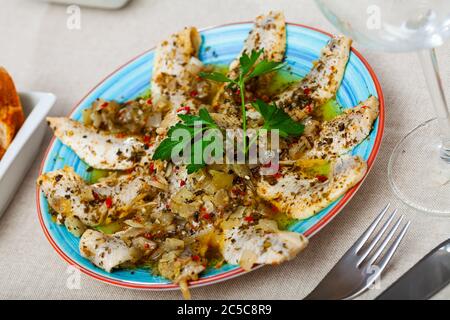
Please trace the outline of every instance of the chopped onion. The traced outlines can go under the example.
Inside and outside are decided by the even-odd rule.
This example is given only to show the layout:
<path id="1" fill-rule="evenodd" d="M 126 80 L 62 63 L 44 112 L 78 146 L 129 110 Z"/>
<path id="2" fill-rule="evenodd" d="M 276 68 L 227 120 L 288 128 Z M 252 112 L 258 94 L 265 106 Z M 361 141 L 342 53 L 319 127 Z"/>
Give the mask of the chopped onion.
<path id="1" fill-rule="evenodd" d="M 250 271 L 253 265 L 256 263 L 257 259 L 257 255 L 253 252 L 248 250 L 244 250 L 240 259 L 239 263 L 242 268 L 246 271 Z"/>

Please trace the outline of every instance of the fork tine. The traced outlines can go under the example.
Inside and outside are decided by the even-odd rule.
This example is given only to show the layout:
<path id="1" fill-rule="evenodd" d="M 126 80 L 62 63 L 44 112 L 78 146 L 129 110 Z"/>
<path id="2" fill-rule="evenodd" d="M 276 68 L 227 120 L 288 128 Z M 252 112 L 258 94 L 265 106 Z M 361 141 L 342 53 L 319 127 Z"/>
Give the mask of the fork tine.
<path id="1" fill-rule="evenodd" d="M 355 247 L 354 251 L 355 255 L 362 247 L 366 242 L 371 235 L 389 208 L 390 207 L 390 203 L 388 203 L 385 207 L 364 233 L 358 239 L 353 246 Z"/>
<path id="2" fill-rule="evenodd" d="M 381 254 L 386 247 L 388 243 L 393 237 L 398 228 L 399 228 L 400 224 L 404 218 L 403 214 L 396 222 L 395 224 L 383 241 L 374 254 L 370 259 L 368 262 L 368 265 L 372 265 L 377 259 Z"/>
<path id="3" fill-rule="evenodd" d="M 377 244 L 385 233 L 395 216 L 397 212 L 396 208 L 391 214 L 388 219 L 383 225 L 381 229 L 376 235 L 374 239 L 371 242 L 366 250 L 361 254 L 361 258 L 358 260 L 357 265 L 358 266 L 363 262 L 372 251 Z"/>
<path id="4" fill-rule="evenodd" d="M 397 249 L 400 243 L 404 237 L 410 225 L 410 221 L 408 221 L 402 229 L 397 237 L 394 242 L 380 261 L 378 265 L 380 269 L 380 272 L 383 271 L 393 256 Z"/>

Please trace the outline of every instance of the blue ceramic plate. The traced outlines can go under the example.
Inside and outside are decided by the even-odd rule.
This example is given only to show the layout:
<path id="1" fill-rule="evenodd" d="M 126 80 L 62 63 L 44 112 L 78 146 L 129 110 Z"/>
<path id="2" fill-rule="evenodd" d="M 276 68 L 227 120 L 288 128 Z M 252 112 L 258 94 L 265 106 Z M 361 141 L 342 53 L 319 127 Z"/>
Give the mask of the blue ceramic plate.
<path id="1" fill-rule="evenodd" d="M 37 205 L 40 222 L 47 237 L 57 252 L 67 261 L 92 277 L 108 283 L 125 287 L 161 290 L 179 288 L 165 278 L 153 275 L 146 269 L 120 270 L 108 273 L 98 268 L 80 255 L 78 248 L 79 239 L 68 232 L 64 226 L 60 226 L 52 221 L 47 201 L 38 189 L 37 194 Z M 353 107 L 372 94 L 380 99 L 380 115 L 369 138 L 353 150 L 353 154 L 358 155 L 367 160 L 370 168 L 375 158 L 382 138 L 384 118 L 384 102 L 380 86 L 370 66 L 356 50 L 352 50 L 343 81 L 337 96 L 338 103 L 345 108 Z M 76 120 L 81 120 L 83 110 L 90 107 L 91 103 L 98 98 L 109 100 L 125 101 L 137 97 L 148 90 L 153 66 L 154 50 L 152 49 L 135 58 L 114 72 L 92 90 L 75 108 L 70 117 Z M 239 53 L 251 27 L 252 23 L 238 23 L 208 29 L 201 32 L 203 40 L 200 52 L 200 59 L 207 64 L 228 65 Z M 312 62 L 318 58 L 321 48 L 325 46 L 330 37 L 327 33 L 303 25 L 287 24 L 287 43 L 286 60 L 294 73 L 300 76 L 306 75 L 312 66 Z M 53 171 L 68 165 L 73 167 L 77 173 L 86 179 L 91 179 L 86 164 L 80 160 L 74 152 L 54 138 L 50 145 L 41 167 L 41 173 Z M 290 225 L 291 230 L 303 233 L 310 238 L 337 214 L 357 190 L 359 183 L 341 198 L 313 217 Z M 205 285 L 224 280 L 245 273 L 239 266 L 227 264 L 218 269 L 213 268 L 205 271 L 197 281 L 191 282 L 191 286 Z"/>

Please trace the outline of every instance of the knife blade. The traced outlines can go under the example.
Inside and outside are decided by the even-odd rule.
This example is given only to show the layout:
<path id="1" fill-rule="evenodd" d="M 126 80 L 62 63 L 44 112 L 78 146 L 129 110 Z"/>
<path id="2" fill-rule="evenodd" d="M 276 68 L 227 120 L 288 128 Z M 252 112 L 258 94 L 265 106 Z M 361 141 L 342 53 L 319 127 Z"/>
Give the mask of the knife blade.
<path id="1" fill-rule="evenodd" d="M 376 298 L 376 300 L 424 300 L 430 298 L 450 283 L 450 238 L 436 247 L 387 289 Z"/>

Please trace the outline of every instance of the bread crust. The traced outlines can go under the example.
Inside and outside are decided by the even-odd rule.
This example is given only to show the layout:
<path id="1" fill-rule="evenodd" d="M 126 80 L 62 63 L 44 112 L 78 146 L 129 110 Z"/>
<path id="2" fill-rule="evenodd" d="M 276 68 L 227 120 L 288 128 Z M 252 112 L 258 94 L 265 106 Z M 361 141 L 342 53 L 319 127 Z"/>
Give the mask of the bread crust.
<path id="1" fill-rule="evenodd" d="M 11 77 L 3 67 L 0 67 L 0 159 L 1 159 L 14 138 L 14 137 L 24 122 L 24 113 L 13 81 Z"/>

